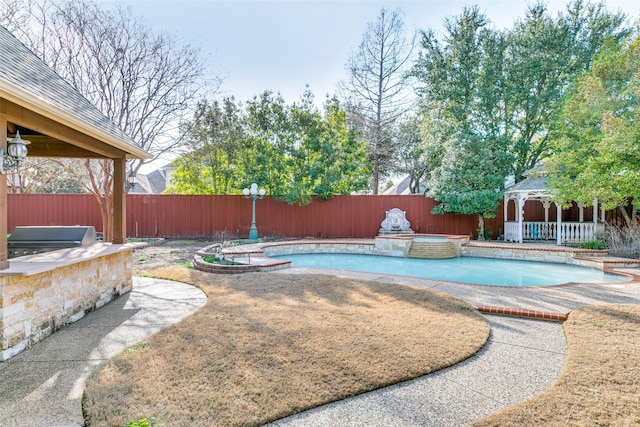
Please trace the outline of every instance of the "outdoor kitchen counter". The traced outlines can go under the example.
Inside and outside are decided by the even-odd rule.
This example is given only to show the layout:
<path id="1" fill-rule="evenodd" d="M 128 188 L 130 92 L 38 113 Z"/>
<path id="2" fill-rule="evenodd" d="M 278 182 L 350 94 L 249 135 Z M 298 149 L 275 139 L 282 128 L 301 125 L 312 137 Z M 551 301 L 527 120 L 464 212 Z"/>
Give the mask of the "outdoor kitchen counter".
<path id="1" fill-rule="evenodd" d="M 83 246 L 58 250 L 49 252 L 12 258 L 8 269 L 0 270 L 0 277 L 11 276 L 27 276 L 42 273 L 81 262 L 113 254 L 122 251 L 133 251 L 135 244 L 122 244 L 96 243 L 89 246 Z"/>
<path id="2" fill-rule="evenodd" d="M 10 267 L 0 271 L 0 361 L 6 360 L 38 342 L 62 327 L 78 320 L 88 313 L 130 291 L 132 287 L 133 244 L 112 244 L 99 242 L 91 245 L 62 249 L 9 259 Z"/>

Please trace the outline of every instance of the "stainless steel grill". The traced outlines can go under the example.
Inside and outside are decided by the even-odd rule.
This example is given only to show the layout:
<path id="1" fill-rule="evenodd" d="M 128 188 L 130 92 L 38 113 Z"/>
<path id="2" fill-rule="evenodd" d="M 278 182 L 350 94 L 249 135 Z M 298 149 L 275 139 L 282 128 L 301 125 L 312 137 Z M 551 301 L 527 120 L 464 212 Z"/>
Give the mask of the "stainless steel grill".
<path id="1" fill-rule="evenodd" d="M 21 226 L 14 229 L 7 240 L 8 258 L 13 258 L 26 255 L 29 255 L 61 249 L 91 245 L 97 242 L 95 228 L 92 226 Z"/>

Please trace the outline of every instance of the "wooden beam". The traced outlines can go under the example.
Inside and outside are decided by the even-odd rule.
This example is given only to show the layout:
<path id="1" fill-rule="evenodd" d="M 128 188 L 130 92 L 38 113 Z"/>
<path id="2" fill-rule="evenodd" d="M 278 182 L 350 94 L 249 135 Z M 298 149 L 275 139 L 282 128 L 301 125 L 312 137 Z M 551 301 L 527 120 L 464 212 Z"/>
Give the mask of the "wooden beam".
<path id="1" fill-rule="evenodd" d="M 95 158 L 100 159 L 104 158 L 97 153 L 75 146 L 64 143 L 49 143 L 47 144 L 30 144 L 27 146 L 28 150 L 28 157 L 50 157 L 73 158 L 87 158 L 91 159 Z"/>
<path id="2" fill-rule="evenodd" d="M 0 175 L 0 270 L 9 268 L 7 241 L 8 217 L 7 194 L 7 180 L 6 175 Z M 7 119 L 6 115 L 0 113 L 0 148 L 6 149 L 7 145 Z M 0 98 L 0 111 L 2 108 L 3 100 Z"/>
<path id="3" fill-rule="evenodd" d="M 126 161 L 125 157 L 120 159 L 114 159 L 113 176 L 113 238 L 112 242 L 115 244 L 122 244 L 126 243 L 126 195 L 124 188 L 126 169 Z"/>
<path id="4" fill-rule="evenodd" d="M 81 149 L 76 152 L 73 149 L 65 150 L 65 157 L 86 158 L 86 151 L 94 153 L 96 158 L 107 158 L 111 159 L 124 158 L 127 153 L 99 140 L 27 109 L 9 101 L 3 99 L 1 105 L 0 113 L 4 113 L 6 117 L 6 121 L 25 127 L 42 134 L 47 135 L 57 140 L 70 144 L 73 148 L 77 147 Z M 3 130 L 6 134 L 6 123 Z M 4 139 L 6 142 L 6 135 Z"/>
<path id="5" fill-rule="evenodd" d="M 102 159 L 103 157 L 96 153 L 67 143 L 49 136 L 40 134 L 36 135 L 31 134 L 21 131 L 21 138 L 30 143 L 27 145 L 29 157 L 52 157 L 75 158 L 98 158 Z M 14 127 L 14 135 L 7 135 L 7 143 L 15 134 L 15 125 Z M 8 128 L 11 129 L 11 124 L 8 124 Z"/>

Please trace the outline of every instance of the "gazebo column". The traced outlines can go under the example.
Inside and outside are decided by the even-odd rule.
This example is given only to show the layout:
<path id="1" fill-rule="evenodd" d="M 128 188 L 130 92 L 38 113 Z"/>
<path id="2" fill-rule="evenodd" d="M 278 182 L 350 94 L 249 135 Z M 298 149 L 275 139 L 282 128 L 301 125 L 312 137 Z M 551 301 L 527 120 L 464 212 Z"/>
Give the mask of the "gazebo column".
<path id="1" fill-rule="evenodd" d="M 562 245 L 562 210 L 561 205 L 557 204 L 556 203 L 557 215 L 557 224 L 556 228 L 557 228 L 556 234 L 557 240 L 557 245 Z"/>
<path id="2" fill-rule="evenodd" d="M 584 203 L 580 202 L 577 202 L 577 205 L 579 209 L 579 222 L 582 223 L 584 222 Z"/>
<path id="3" fill-rule="evenodd" d="M 542 202 L 545 212 L 545 223 L 543 237 L 546 240 L 549 236 L 549 225 L 548 227 L 549 219 L 549 210 L 551 205 L 551 201 L 547 199 L 543 199 Z"/>
<path id="4" fill-rule="evenodd" d="M 113 227 L 113 244 L 122 244 L 126 243 L 126 196 L 124 188 L 125 183 L 126 163 L 126 159 L 124 158 L 113 159 L 114 164 L 113 171 Z"/>
<path id="5" fill-rule="evenodd" d="M 517 198 L 517 210 L 518 232 L 518 236 L 517 240 L 519 243 L 523 243 L 523 233 L 524 225 L 523 227 L 524 213 L 524 206 L 527 198 L 519 194 Z"/>
<path id="6" fill-rule="evenodd" d="M 8 215 L 7 196 L 8 192 L 7 187 L 7 177 L 3 173 L 0 177 L 0 218 L 3 218 L 0 222 L 0 270 L 9 268 L 7 243 L 8 225 Z M 6 114 L 0 113 L 0 147 L 6 150 L 7 148 L 7 118 Z M 2 110 L 2 100 L 0 100 L 0 110 Z"/>
<path id="7" fill-rule="evenodd" d="M 596 198 L 594 198 L 593 203 L 593 222 L 596 223 L 598 222 L 598 199 Z"/>
<path id="8" fill-rule="evenodd" d="M 505 223 L 505 232 L 506 230 L 506 223 L 508 220 L 508 205 L 509 199 L 506 194 L 504 194 L 503 209 L 503 220 Z"/>

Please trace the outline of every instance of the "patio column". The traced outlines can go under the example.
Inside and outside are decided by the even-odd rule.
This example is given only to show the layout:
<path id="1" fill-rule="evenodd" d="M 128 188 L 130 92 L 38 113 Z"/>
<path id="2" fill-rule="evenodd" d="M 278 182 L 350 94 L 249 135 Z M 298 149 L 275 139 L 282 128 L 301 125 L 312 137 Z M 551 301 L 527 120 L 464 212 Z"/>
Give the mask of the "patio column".
<path id="1" fill-rule="evenodd" d="M 7 186 L 7 179 L 6 175 L 0 175 L 0 270 L 9 268 L 7 241 L 8 225 Z M 6 114 L 2 113 L 2 100 L 0 100 L 0 147 L 6 150 L 7 146 L 7 118 Z"/>
<path id="2" fill-rule="evenodd" d="M 122 244 L 126 243 L 126 195 L 124 189 L 126 166 L 126 159 L 124 158 L 113 159 L 114 164 L 113 195 L 113 244 Z"/>

